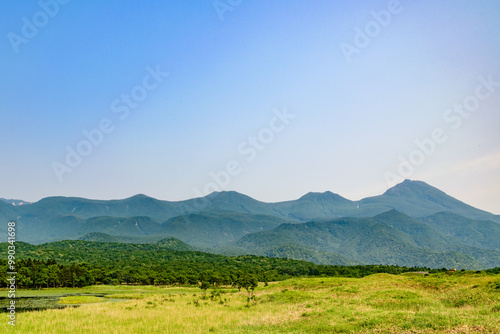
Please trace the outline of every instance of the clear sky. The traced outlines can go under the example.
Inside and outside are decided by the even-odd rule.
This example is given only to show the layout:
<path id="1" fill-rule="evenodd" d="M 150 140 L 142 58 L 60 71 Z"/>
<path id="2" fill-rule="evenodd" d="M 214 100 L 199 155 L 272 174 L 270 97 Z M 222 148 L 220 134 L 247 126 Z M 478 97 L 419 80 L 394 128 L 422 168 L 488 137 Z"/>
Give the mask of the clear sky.
<path id="1" fill-rule="evenodd" d="M 299 0 L 144 1 L 4 0 L 0 14 L 0 197 L 35 201 L 48 196 L 75 196 L 100 199 L 123 198 L 139 193 L 166 200 L 188 199 L 215 190 L 235 190 L 263 201 L 293 200 L 308 192 L 329 190 L 352 200 L 380 194 L 403 178 L 422 180 L 471 205 L 500 215 L 500 2 L 496 0 L 463 1 L 457 0 L 345 1 Z"/>

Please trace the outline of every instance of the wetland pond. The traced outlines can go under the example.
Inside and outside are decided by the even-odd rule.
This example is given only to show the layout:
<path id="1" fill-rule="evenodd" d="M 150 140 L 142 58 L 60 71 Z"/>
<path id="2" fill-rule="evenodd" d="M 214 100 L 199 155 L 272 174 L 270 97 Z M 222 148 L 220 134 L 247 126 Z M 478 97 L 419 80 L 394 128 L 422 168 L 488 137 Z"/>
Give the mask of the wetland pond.
<path id="1" fill-rule="evenodd" d="M 16 296 L 15 301 L 16 312 L 22 312 L 43 310 L 50 309 L 60 309 L 68 307 L 78 307 L 83 304 L 109 302 L 117 302 L 126 301 L 130 299 L 111 298 L 107 297 L 108 293 L 67 293 L 63 294 L 42 295 L 34 296 Z M 0 296 L 0 313 L 4 313 L 8 312 L 7 307 L 9 307 L 11 298 L 4 296 Z"/>

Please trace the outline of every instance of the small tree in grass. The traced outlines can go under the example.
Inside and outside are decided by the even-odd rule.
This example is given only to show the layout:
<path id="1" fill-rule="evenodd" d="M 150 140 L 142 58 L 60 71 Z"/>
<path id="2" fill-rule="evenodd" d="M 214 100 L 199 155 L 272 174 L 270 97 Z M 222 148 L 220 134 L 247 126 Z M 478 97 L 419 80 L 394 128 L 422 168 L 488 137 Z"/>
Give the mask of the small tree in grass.
<path id="1" fill-rule="evenodd" d="M 253 294 L 255 289 L 258 285 L 258 281 L 256 277 L 252 274 L 246 273 L 248 272 L 243 272 L 238 278 L 236 282 L 235 282 L 237 287 L 246 289 L 248 293 L 247 302 L 247 307 L 249 307 L 250 300 L 255 300 L 255 296 Z"/>
<path id="2" fill-rule="evenodd" d="M 211 287 L 210 283 L 206 281 L 202 281 L 200 287 L 200 288 L 203 292 L 204 297 L 206 294 L 207 289 Z"/>

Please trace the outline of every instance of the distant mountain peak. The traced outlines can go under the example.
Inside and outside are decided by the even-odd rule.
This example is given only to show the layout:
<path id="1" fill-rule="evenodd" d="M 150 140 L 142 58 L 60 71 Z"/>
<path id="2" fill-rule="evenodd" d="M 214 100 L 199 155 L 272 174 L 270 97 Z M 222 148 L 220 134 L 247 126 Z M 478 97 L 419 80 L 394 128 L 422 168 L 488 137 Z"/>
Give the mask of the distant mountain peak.
<path id="1" fill-rule="evenodd" d="M 422 181 L 405 180 L 399 184 L 389 189 L 382 195 L 375 198 L 382 199 L 382 202 L 389 203 L 386 208 L 395 208 L 404 213 L 414 217 L 422 217 L 432 212 L 449 211 L 469 218 L 487 220 L 493 220 L 498 221 L 498 218 L 490 213 L 475 208 L 469 205 Z M 374 198 L 362 199 L 366 203 L 374 200 Z"/>
<path id="2" fill-rule="evenodd" d="M 326 191 L 324 192 L 310 192 L 299 198 L 299 200 L 347 200 L 341 196 L 330 191 Z"/>
<path id="3" fill-rule="evenodd" d="M 217 200 L 228 201 L 243 200 L 247 200 L 258 201 L 248 196 L 235 191 L 221 191 L 219 192 L 214 192 L 205 197 L 212 201 Z"/>
<path id="4" fill-rule="evenodd" d="M 442 195 L 446 195 L 445 193 L 438 189 L 422 181 L 406 179 L 404 181 L 387 190 L 383 195 L 388 195 L 392 196 L 393 195 L 399 196 L 404 195 L 422 195 L 423 193 L 427 193 L 431 192 Z"/>
<path id="5" fill-rule="evenodd" d="M 309 196 L 325 196 L 336 195 L 332 192 L 330 191 L 327 191 L 323 192 L 309 192 L 302 197 Z"/>
<path id="6" fill-rule="evenodd" d="M 148 199 L 153 198 L 144 194 L 137 194 L 128 198 L 129 199 Z"/>

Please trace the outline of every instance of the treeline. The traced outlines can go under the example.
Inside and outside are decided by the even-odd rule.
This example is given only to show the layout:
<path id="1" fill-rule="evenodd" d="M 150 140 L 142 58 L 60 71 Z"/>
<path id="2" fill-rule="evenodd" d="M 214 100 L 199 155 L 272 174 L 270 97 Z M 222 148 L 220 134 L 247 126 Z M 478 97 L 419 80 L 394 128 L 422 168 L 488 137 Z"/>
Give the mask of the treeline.
<path id="1" fill-rule="evenodd" d="M 16 261 L 15 269 L 17 273 L 15 275 L 16 283 L 16 287 L 21 288 L 68 287 L 81 287 L 95 284 L 95 280 L 92 274 L 93 268 L 88 264 L 79 264 L 73 263 L 69 265 L 60 265 L 53 259 L 45 261 L 43 260 L 22 259 Z M 7 269 L 7 260 L 0 260 L 0 281 L 7 286 L 9 285 L 7 279 L 12 276 L 6 273 L 13 271 Z"/>
<path id="2" fill-rule="evenodd" d="M 211 286 L 234 286 L 239 287 L 243 278 L 250 277 L 260 282 L 278 281 L 293 277 L 362 277 L 377 273 L 399 274 L 404 272 L 425 270 L 431 272 L 445 271 L 447 269 L 412 268 L 395 266 L 377 265 L 351 266 L 328 266 L 283 259 L 283 263 L 290 262 L 291 266 L 281 265 L 273 266 L 265 261 L 255 261 L 257 257 L 250 256 L 246 257 L 238 257 L 238 264 L 228 260 L 216 263 L 190 262 L 173 262 L 167 265 L 157 265 L 149 267 L 132 267 L 126 263 L 115 263 L 112 267 L 86 263 L 59 264 L 56 260 L 21 259 L 16 262 L 16 283 L 19 288 L 72 287 L 82 287 L 95 284 L 170 285 L 198 285 L 206 282 Z M 0 280 L 3 286 L 7 286 L 7 260 L 0 260 Z"/>
<path id="3" fill-rule="evenodd" d="M 358 278 L 378 273 L 400 274 L 404 272 L 423 271 L 432 273 L 447 270 L 437 269 L 380 265 L 368 265 L 346 266 L 323 265 L 297 260 L 248 255 L 231 257 L 195 251 L 173 250 L 170 245 L 156 244 L 132 244 L 65 240 L 41 245 L 32 245 L 16 241 L 16 272 L 17 286 L 23 288 L 62 287 L 80 287 L 95 284 L 186 285 L 199 285 L 203 283 L 213 286 L 239 286 L 243 278 L 263 282 L 279 281 L 293 277 L 349 277 Z M 7 243 L 0 243 L 0 283 L 7 285 Z"/>

